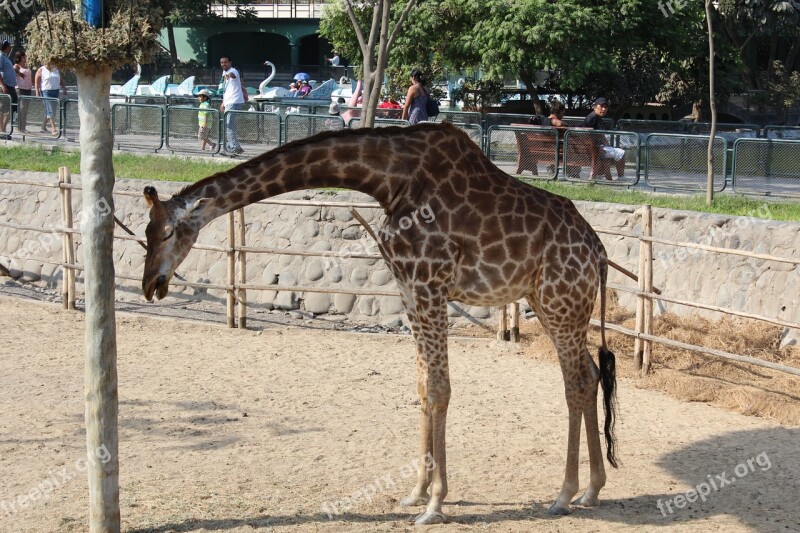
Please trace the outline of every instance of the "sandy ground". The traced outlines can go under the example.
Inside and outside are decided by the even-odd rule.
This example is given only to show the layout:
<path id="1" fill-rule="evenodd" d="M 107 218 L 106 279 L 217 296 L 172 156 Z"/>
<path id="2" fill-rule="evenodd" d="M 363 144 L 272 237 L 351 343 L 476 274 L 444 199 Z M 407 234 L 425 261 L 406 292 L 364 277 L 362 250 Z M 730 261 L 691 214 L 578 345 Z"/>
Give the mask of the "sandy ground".
<path id="1" fill-rule="evenodd" d="M 124 531 L 412 531 L 411 512 L 396 505 L 414 484 L 409 468 L 416 454 L 418 424 L 412 342 L 408 336 L 370 335 L 281 327 L 258 332 L 230 330 L 218 326 L 119 314 L 118 321 L 121 510 Z M 619 394 L 621 414 L 618 430 L 622 467 L 610 470 L 600 508 L 576 510 L 570 517 L 552 518 L 545 513 L 561 485 L 565 456 L 566 428 L 562 378 L 556 364 L 532 359 L 527 352 L 537 349 L 482 339 L 450 339 L 453 394 L 448 421 L 449 494 L 445 508 L 451 523 L 429 529 L 445 531 L 698 530 L 753 531 L 800 531 L 797 497 L 800 492 L 800 429 L 698 403 L 684 403 L 621 379 Z M 83 315 L 56 306 L 0 297 L 0 531 L 85 531 L 87 520 L 87 484 L 82 469 L 85 452 L 83 429 Z M 699 484 L 714 483 L 704 501 L 686 504 L 680 497 Z M 581 485 L 588 479 L 588 461 L 582 448 Z M 323 507 L 348 509 L 329 518 Z"/>

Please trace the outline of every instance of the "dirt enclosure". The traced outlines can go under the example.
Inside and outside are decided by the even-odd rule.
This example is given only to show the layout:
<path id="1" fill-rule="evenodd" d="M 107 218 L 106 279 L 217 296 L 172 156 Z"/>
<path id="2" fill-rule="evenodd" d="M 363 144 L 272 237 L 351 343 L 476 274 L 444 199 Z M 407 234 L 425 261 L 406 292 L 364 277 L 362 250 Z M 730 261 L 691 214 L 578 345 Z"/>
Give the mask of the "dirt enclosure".
<path id="1" fill-rule="evenodd" d="M 415 513 L 396 504 L 412 488 L 418 418 L 412 342 L 409 336 L 368 335 L 293 328 L 241 331 L 208 325 L 119 314 L 118 323 L 120 423 L 120 503 L 124 531 L 284 531 L 288 532 L 413 531 L 408 519 Z M 515 346 L 486 338 L 450 339 L 453 393 L 448 420 L 449 493 L 444 509 L 451 523 L 429 529 L 439 531 L 558 531 L 653 530 L 797 531 L 800 527 L 797 497 L 800 492 L 800 428 L 698 402 L 683 402 L 620 377 L 618 435 L 622 468 L 610 469 L 598 509 L 577 508 L 570 517 L 552 518 L 545 512 L 560 488 L 565 458 L 566 409 L 560 372 L 556 363 L 534 354 L 549 349 L 534 341 Z M 83 423 L 83 314 L 0 295 L 0 532 L 84 531 L 88 522 Z M 589 480 L 586 447 L 581 448 L 581 487 Z M 621 368 L 630 363 L 617 349 Z"/>

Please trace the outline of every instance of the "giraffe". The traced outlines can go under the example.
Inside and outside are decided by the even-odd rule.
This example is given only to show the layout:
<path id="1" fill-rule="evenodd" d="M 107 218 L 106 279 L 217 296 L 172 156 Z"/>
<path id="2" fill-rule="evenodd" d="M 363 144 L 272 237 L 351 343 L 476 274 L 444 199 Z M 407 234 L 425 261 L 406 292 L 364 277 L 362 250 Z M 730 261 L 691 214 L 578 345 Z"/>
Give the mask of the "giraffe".
<path id="1" fill-rule="evenodd" d="M 581 420 L 585 420 L 591 474 L 586 490 L 572 504 L 590 507 L 598 504 L 598 494 L 606 481 L 598 425 L 597 400 L 598 384 L 602 384 L 605 415 L 604 430 L 609 464 L 617 467 L 613 430 L 615 411 L 615 357 L 606 345 L 604 324 L 607 257 L 602 241 L 569 200 L 520 182 L 498 169 L 464 133 L 450 124 L 423 123 L 413 126 L 326 132 L 276 148 L 230 169 L 196 182 L 163 202 L 152 185 L 143 189 L 151 218 L 146 228 L 147 248 L 142 284 L 145 299 L 166 297 L 169 280 L 196 240 L 200 229 L 218 216 L 260 200 L 294 190 L 339 186 L 374 196 L 386 213 L 391 238 L 381 243 L 380 250 L 397 283 L 409 319 L 416 348 L 417 386 L 420 402 L 420 440 L 417 482 L 401 506 L 426 506 L 416 519 L 418 526 L 446 521 L 441 507 L 448 492 L 445 446 L 446 417 L 451 393 L 447 352 L 447 302 L 452 299 L 469 305 L 498 306 L 526 298 L 555 345 L 564 380 L 568 417 L 568 439 L 565 475 L 561 490 L 548 512 L 559 516 L 572 512 L 571 501 L 579 489 L 578 469 Z M 599 286 L 602 342 L 596 365 L 587 348 L 587 332 Z M 424 204 L 436 215 L 430 223 L 407 224 L 412 213 Z"/>

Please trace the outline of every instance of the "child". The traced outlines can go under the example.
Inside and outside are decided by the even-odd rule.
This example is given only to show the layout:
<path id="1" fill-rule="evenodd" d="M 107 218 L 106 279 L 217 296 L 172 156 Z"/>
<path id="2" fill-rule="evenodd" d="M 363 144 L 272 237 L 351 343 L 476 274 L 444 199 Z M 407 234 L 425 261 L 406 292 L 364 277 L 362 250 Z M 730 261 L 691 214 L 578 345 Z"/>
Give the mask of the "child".
<path id="1" fill-rule="evenodd" d="M 199 127 L 198 134 L 198 138 L 200 141 L 200 148 L 204 151 L 206 147 L 208 143 L 212 152 L 215 150 L 217 145 L 209 138 L 210 130 L 210 125 L 209 127 L 211 112 L 207 109 L 210 109 L 209 97 L 209 93 L 205 88 L 196 93 L 199 100 L 199 109 L 202 109 L 198 113 L 198 123 Z"/>

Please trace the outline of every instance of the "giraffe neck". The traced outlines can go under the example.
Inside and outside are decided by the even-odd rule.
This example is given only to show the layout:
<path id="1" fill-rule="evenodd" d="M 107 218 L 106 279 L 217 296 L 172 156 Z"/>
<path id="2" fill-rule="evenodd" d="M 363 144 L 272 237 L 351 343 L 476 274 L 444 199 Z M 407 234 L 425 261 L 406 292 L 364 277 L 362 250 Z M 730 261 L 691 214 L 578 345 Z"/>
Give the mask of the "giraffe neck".
<path id="1" fill-rule="evenodd" d="M 317 188 L 345 188 L 362 192 L 374 197 L 387 212 L 400 208 L 415 171 L 421 164 L 422 152 L 417 149 L 415 157 L 408 148 L 408 143 L 425 146 L 418 133 L 409 136 L 406 131 L 412 128 L 385 128 L 377 130 L 360 129 L 326 133 L 282 146 L 226 171 L 206 178 L 184 189 L 178 196 L 187 203 L 204 197 L 212 200 L 202 209 L 205 224 L 221 215 L 269 197 L 292 191 Z M 390 129 L 400 130 L 390 136 L 385 133 Z"/>

